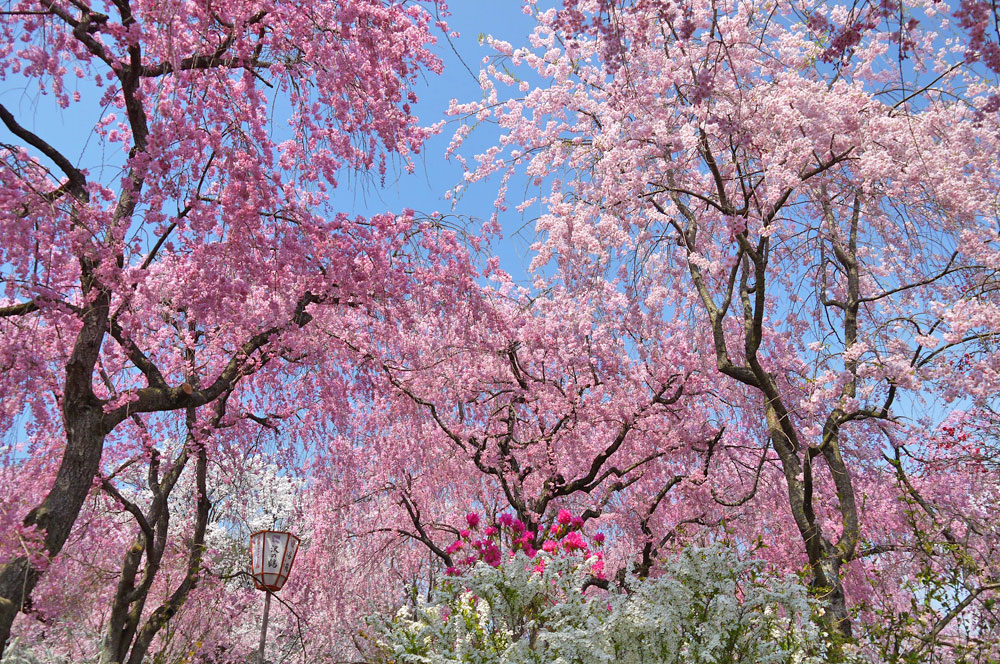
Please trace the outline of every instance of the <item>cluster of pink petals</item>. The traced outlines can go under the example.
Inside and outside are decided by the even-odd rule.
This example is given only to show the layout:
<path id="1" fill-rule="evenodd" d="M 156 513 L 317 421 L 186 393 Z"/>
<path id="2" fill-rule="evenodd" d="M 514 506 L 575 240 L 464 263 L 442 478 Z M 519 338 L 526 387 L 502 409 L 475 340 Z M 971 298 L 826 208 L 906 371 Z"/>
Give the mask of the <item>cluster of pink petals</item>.
<path id="1" fill-rule="evenodd" d="M 603 552 L 592 550 L 592 546 L 599 547 L 605 542 L 604 533 L 597 533 L 588 538 L 582 531 L 584 520 L 565 509 L 561 509 L 557 514 L 556 521 L 549 530 L 547 537 L 544 529 L 539 533 L 528 529 L 524 522 L 509 513 L 503 513 L 497 519 L 496 525 L 485 526 L 480 537 L 474 537 L 472 532 L 478 530 L 483 521 L 478 513 L 469 512 L 464 519 L 471 529 L 459 529 L 459 537 L 444 550 L 450 556 L 462 550 L 470 552 L 445 570 L 447 575 L 455 576 L 480 561 L 497 568 L 504 558 L 503 551 L 507 550 L 507 557 L 513 557 L 517 551 L 523 551 L 529 558 L 536 559 L 538 538 L 542 537 L 541 550 L 550 555 L 574 556 L 586 559 L 595 558 L 591 571 L 597 578 L 604 578 Z M 538 558 L 533 569 L 540 572 L 545 569 L 545 558 Z"/>

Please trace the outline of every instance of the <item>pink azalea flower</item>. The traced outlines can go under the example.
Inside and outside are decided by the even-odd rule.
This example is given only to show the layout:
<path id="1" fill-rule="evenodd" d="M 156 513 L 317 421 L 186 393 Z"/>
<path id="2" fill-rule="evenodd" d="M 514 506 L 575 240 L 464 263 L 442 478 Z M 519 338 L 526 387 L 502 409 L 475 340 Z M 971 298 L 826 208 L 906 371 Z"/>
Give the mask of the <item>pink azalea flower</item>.
<path id="1" fill-rule="evenodd" d="M 498 567 L 501 561 L 501 554 L 499 548 L 494 545 L 489 547 L 483 555 L 483 561 L 494 567 Z"/>
<path id="2" fill-rule="evenodd" d="M 567 551 L 578 550 L 585 550 L 587 546 L 578 531 L 573 531 L 566 536 L 561 542 Z"/>

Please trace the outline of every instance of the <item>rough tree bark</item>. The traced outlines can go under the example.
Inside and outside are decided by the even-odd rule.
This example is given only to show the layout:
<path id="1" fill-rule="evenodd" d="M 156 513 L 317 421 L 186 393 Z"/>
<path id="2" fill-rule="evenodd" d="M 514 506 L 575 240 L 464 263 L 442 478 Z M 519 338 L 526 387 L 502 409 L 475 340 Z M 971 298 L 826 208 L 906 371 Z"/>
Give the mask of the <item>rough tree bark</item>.
<path id="1" fill-rule="evenodd" d="M 790 510 L 805 547 L 812 577 L 811 586 L 826 608 L 824 619 L 831 631 L 850 638 L 852 629 L 842 582 L 841 567 L 854 556 L 860 534 L 858 511 L 851 477 L 840 450 L 840 427 L 846 420 L 885 416 L 892 397 L 881 413 L 846 412 L 837 406 L 828 415 L 819 445 L 803 444 L 774 376 L 762 367 L 759 352 L 765 336 L 765 311 L 769 295 L 767 277 L 772 239 L 764 233 L 754 245 L 745 230 L 735 235 L 740 247 L 723 292 L 714 294 L 696 261 L 688 261 L 688 270 L 711 325 L 714 355 L 720 372 L 760 393 L 771 444 L 780 460 L 787 489 Z M 846 247 L 835 237 L 831 239 L 836 256 L 847 276 L 846 301 L 825 304 L 843 309 L 845 351 L 857 341 L 857 319 L 860 296 L 857 263 L 857 231 L 860 214 L 860 198 L 854 198 L 850 236 Z M 822 457 L 836 490 L 841 533 L 834 541 L 827 536 L 817 515 L 816 459 Z M 693 255 L 697 248 L 698 218 L 683 199 L 679 188 L 669 193 L 684 220 L 673 222 L 682 245 Z M 732 360 L 723 324 L 736 301 L 742 310 L 734 314 L 742 323 L 744 338 L 742 363 Z M 722 178 L 706 140 L 701 141 L 701 155 L 707 169 L 715 175 L 717 203 L 727 214 L 739 214 L 728 200 Z M 803 183 L 847 158 L 850 151 L 829 157 L 801 175 Z M 842 399 L 853 397 L 857 386 L 857 362 L 848 362 L 846 368 L 854 377 L 843 386 Z M 793 192 L 789 190 L 764 218 L 765 229 L 773 221 Z M 744 212 L 754 203 L 748 196 L 742 208 Z M 662 214 L 666 209 L 653 201 Z"/>
<path id="2" fill-rule="evenodd" d="M 207 495 L 207 454 L 202 437 L 218 424 L 224 411 L 225 400 L 221 398 L 211 424 L 202 431 L 196 432 L 196 409 L 188 408 L 186 414 L 187 437 L 178 455 L 168 466 L 169 470 L 161 479 L 159 454 L 154 448 L 148 472 L 148 485 L 154 497 L 150 506 L 145 512 L 139 506 L 123 497 L 109 479 L 104 480 L 103 488 L 133 515 L 140 529 L 140 533 L 125 554 L 100 653 L 100 664 L 141 662 L 147 653 L 153 639 L 168 617 L 177 611 L 200 580 L 200 564 L 211 503 Z M 195 481 L 196 485 L 195 505 L 196 511 L 194 529 L 187 545 L 188 555 L 187 573 L 166 604 L 156 609 L 143 625 L 143 612 L 167 546 L 170 516 L 169 497 L 192 456 L 196 457 Z"/>

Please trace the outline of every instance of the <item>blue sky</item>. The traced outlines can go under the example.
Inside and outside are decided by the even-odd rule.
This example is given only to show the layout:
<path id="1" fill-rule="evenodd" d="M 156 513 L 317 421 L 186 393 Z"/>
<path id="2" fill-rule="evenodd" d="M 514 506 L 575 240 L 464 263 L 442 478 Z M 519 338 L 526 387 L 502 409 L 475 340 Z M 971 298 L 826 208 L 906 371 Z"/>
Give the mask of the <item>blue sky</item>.
<path id="1" fill-rule="evenodd" d="M 457 124 L 451 122 L 427 143 L 422 153 L 416 157 L 414 173 L 408 174 L 397 162 L 391 163 L 384 187 L 379 185 L 377 175 L 345 175 L 335 196 L 335 206 L 339 211 L 364 215 L 412 208 L 419 213 L 454 214 L 470 222 L 475 231 L 492 213 L 497 183 L 490 182 L 473 187 L 455 206 L 443 198 L 446 191 L 462 181 L 462 170 L 457 162 L 444 160 L 444 154 Z M 441 76 L 427 74 L 416 90 L 421 100 L 413 109 L 423 124 L 430 125 L 442 119 L 451 98 L 469 102 L 482 97 L 473 72 L 478 75 L 482 59 L 492 51 L 478 41 L 481 34 L 490 34 L 515 44 L 525 43 L 533 24 L 532 18 L 521 13 L 521 0 L 452 0 L 448 24 L 461 35 L 448 39 L 438 30 L 435 50 L 444 62 L 445 70 Z M 97 172 L 103 163 L 120 166 L 120 155 L 101 154 L 96 141 L 89 141 L 98 108 L 95 104 L 73 104 L 67 109 L 60 109 L 51 95 L 39 94 L 36 82 L 12 76 L 0 82 L 0 100 L 20 122 L 57 148 L 73 162 L 105 181 Z M 494 244 L 493 249 L 500 257 L 502 266 L 518 281 L 527 278 L 528 249 L 534 226 L 529 222 L 523 233 L 515 236 L 515 231 L 525 225 L 526 218 L 514 210 L 501 217 L 505 239 Z M 479 127 L 468 145 L 485 147 L 497 137 L 488 127 Z M 85 98 L 95 96 L 96 89 L 80 87 Z M 0 141 L 10 137 L 0 127 Z M 471 149 L 462 152 L 471 159 Z"/>
<path id="2" fill-rule="evenodd" d="M 488 34 L 516 45 L 525 44 L 535 21 L 523 13 L 521 0 L 451 0 L 447 22 L 461 36 L 448 40 L 438 33 L 437 53 L 444 62 L 445 70 L 442 76 L 429 75 L 417 91 L 420 101 L 413 110 L 425 125 L 442 119 L 451 99 L 462 101 L 478 100 L 482 96 L 477 80 L 483 57 L 492 54 L 491 48 L 480 44 L 480 35 Z M 453 120 L 430 140 L 416 160 L 416 171 L 409 175 L 397 166 L 380 189 L 372 183 L 339 192 L 338 201 L 345 211 L 367 214 L 409 207 L 423 213 L 437 212 L 457 215 L 474 226 L 473 231 L 494 212 L 493 204 L 498 183 L 491 181 L 472 186 L 454 206 L 444 198 L 445 191 L 462 182 L 463 171 L 457 161 L 444 161 L 444 155 L 457 125 Z M 529 246 L 534 236 L 534 225 L 527 216 L 512 209 L 500 216 L 505 236 L 491 247 L 501 260 L 501 267 L 510 273 L 515 280 L 525 280 L 530 259 Z M 479 126 L 461 152 L 472 162 L 473 151 L 492 145 L 498 135 L 487 126 Z"/>
<path id="3" fill-rule="evenodd" d="M 409 174 L 395 161 L 383 187 L 378 186 L 377 175 L 344 176 L 334 199 L 335 207 L 342 212 L 366 215 L 409 208 L 427 214 L 437 211 L 466 219 L 475 230 L 493 213 L 496 183 L 485 183 L 468 190 L 455 207 L 443 197 L 446 191 L 462 181 L 462 168 L 457 162 L 445 162 L 444 155 L 457 124 L 451 122 L 436 136 L 430 139 L 416 159 L 414 172 Z M 428 74 L 416 90 L 420 99 L 413 109 L 423 124 L 430 125 L 442 119 L 451 99 L 469 101 L 481 98 L 479 86 L 470 69 L 477 75 L 483 58 L 492 52 L 478 41 L 481 34 L 489 34 L 516 44 L 524 43 L 533 26 L 533 19 L 521 12 L 521 0 L 452 0 L 448 24 L 461 35 L 447 39 L 438 30 L 435 50 L 444 62 L 445 72 L 439 76 Z M 103 164 L 116 169 L 121 165 L 121 154 L 103 154 L 97 141 L 91 140 L 91 131 L 100 111 L 96 103 L 87 103 L 87 97 L 96 97 L 94 87 L 79 87 L 86 101 L 60 109 L 51 94 L 39 94 L 37 81 L 13 75 L 0 82 L 0 101 L 12 112 L 19 122 L 55 147 L 75 164 L 105 182 L 111 181 L 99 172 Z M 501 217 L 505 238 L 494 243 L 492 250 L 501 258 L 501 266 L 517 280 L 527 280 L 528 248 L 533 231 L 533 223 L 529 223 L 521 235 L 513 233 L 526 222 L 521 214 L 512 210 Z M 486 146 L 497 136 L 482 126 L 468 144 Z M 15 443 L 24 440 L 24 430 L 19 426 L 2 442 Z M 0 125 L 0 141 L 11 141 L 13 137 Z"/>

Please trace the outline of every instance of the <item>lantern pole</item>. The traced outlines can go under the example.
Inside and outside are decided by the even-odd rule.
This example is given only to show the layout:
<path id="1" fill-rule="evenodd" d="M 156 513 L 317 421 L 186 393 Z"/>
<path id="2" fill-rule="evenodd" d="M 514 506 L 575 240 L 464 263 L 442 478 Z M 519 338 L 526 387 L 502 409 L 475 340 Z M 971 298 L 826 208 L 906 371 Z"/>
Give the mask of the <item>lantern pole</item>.
<path id="1" fill-rule="evenodd" d="M 256 588 L 265 591 L 265 598 L 257 660 L 257 664 L 266 664 L 265 656 L 266 638 L 269 616 L 271 594 L 281 589 L 287 579 L 298 550 L 299 538 L 287 532 L 280 531 L 260 531 L 250 534 L 250 562 L 251 572 Z"/>
<path id="2" fill-rule="evenodd" d="M 266 635 L 268 623 L 271 592 L 266 590 L 265 591 L 265 599 L 262 624 L 259 646 L 259 664 L 265 664 L 265 651 Z"/>

